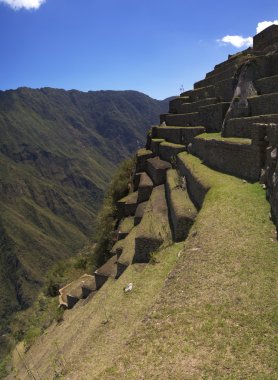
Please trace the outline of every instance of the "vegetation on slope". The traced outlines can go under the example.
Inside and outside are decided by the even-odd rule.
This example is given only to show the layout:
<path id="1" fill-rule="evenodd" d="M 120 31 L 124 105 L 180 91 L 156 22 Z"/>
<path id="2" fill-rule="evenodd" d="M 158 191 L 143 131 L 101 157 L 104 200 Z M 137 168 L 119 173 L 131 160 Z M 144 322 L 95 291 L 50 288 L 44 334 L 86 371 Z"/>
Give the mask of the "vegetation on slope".
<path id="1" fill-rule="evenodd" d="M 56 372 L 62 378 L 89 380 L 96 379 L 186 379 L 276 379 L 277 371 L 275 330 L 277 325 L 276 301 L 277 277 L 277 243 L 275 239 L 275 228 L 268 217 L 269 209 L 264 192 L 259 184 L 250 184 L 234 177 L 218 173 L 206 167 L 196 158 L 186 154 L 181 154 L 189 168 L 200 182 L 211 187 L 186 242 L 162 248 L 156 256 L 155 265 L 131 265 L 116 282 L 109 280 L 94 298 L 66 313 L 64 322 L 58 326 L 53 325 L 43 337 L 30 349 L 25 358 L 27 363 L 34 372 L 38 371 L 41 377 L 50 378 Z M 15 371 L 22 380 L 27 379 L 26 369 L 17 363 Z M 122 288 L 129 282 L 133 282 L 133 291 L 125 294 Z M 54 366 L 55 357 L 61 358 Z"/>
<path id="2" fill-rule="evenodd" d="M 1 335 L 7 331 L 7 320 L 12 312 L 25 308 L 31 304 L 38 290 L 44 282 L 46 272 L 57 261 L 66 259 L 79 250 L 94 235 L 95 219 L 111 176 L 119 162 L 129 155 L 144 141 L 146 129 L 151 124 L 156 122 L 157 115 L 167 108 L 167 102 L 160 102 L 133 91 L 115 92 L 111 91 L 89 92 L 68 91 L 46 88 L 39 90 L 22 88 L 15 91 L 0 91 L 0 283 L 1 296 L 0 313 L 0 329 Z M 4 346 L 0 337 L 0 347 Z"/>
<path id="3" fill-rule="evenodd" d="M 105 262 L 109 258 L 111 249 L 115 240 L 115 227 L 117 212 L 116 205 L 117 201 L 126 196 L 128 193 L 131 182 L 131 177 L 134 171 L 135 165 L 135 157 L 130 159 L 124 160 L 118 168 L 114 176 L 113 177 L 106 194 L 100 211 L 97 217 L 96 225 L 95 238 L 94 259 L 99 266 Z"/>

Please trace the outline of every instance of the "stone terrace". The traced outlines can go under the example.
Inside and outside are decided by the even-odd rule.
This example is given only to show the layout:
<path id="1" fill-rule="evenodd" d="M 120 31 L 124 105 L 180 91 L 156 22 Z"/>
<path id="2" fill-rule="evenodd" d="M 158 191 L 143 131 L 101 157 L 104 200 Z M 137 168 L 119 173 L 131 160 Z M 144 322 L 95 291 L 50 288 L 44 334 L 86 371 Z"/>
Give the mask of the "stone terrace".
<path id="1" fill-rule="evenodd" d="M 229 57 L 226 61 L 215 66 L 213 70 L 206 74 L 205 78 L 195 83 L 194 89 L 187 91 L 170 101 L 168 114 L 161 115 L 161 124 L 152 127 L 145 148 L 139 150 L 136 155 L 136 166 L 130 193 L 117 203 L 118 213 L 118 239 L 111 251 L 111 258 L 100 268 L 95 273 L 94 283 L 91 291 L 98 289 L 110 278 L 117 279 L 130 264 L 137 263 L 146 263 L 151 260 L 156 250 L 175 241 L 185 240 L 210 186 L 201 182 L 188 168 L 183 157 L 187 154 L 195 155 L 205 164 L 221 172 L 225 172 L 249 181 L 261 181 L 271 205 L 272 218 L 278 227 L 278 26 L 274 25 L 259 33 L 254 39 L 254 47 Z M 60 291 L 64 303 L 71 307 L 82 295 L 78 284 L 75 299 L 71 301 L 72 291 L 67 292 L 65 287 Z"/>

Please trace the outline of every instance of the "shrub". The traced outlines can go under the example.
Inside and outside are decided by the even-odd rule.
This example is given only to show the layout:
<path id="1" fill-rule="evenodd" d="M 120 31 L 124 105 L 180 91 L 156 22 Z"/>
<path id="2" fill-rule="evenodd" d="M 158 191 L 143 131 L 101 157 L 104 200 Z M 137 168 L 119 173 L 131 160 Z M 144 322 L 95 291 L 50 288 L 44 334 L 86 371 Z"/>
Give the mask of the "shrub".
<path id="1" fill-rule="evenodd" d="M 135 164 L 135 157 L 126 160 L 119 166 L 111 182 L 104 199 L 102 207 L 97 218 L 95 239 L 96 243 L 94 254 L 97 265 L 101 265 L 108 257 L 113 244 L 114 232 L 116 224 L 116 202 L 120 199 L 127 195 L 130 188 L 131 179 Z"/>

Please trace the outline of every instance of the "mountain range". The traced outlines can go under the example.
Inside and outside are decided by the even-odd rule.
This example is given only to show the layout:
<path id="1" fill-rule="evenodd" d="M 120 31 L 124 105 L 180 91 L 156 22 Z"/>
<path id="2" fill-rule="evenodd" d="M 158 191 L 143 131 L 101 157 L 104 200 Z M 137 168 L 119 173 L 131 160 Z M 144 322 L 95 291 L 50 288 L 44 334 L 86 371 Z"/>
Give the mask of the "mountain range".
<path id="1" fill-rule="evenodd" d="M 88 240 L 93 238 L 95 217 L 99 209 L 106 189 L 116 167 L 123 159 L 131 155 L 145 140 L 146 133 L 151 124 L 158 123 L 158 115 L 167 112 L 169 98 L 161 102 L 136 91 L 90 91 L 86 93 L 74 90 L 69 91 L 47 88 L 38 89 L 20 88 L 16 90 L 0 91 L 0 289 L 1 293 L 0 314 L 0 327 L 3 331 L 12 312 L 29 306 L 43 283 L 46 271 L 57 261 L 69 257 L 78 251 Z"/>

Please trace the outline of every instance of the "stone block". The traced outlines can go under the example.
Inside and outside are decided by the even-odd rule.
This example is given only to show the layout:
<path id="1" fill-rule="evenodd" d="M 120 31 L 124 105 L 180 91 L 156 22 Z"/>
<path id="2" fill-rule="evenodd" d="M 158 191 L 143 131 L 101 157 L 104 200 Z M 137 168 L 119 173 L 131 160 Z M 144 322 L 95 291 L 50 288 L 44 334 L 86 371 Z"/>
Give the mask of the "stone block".
<path id="1" fill-rule="evenodd" d="M 138 201 L 138 191 L 130 193 L 126 198 L 125 205 L 125 216 L 133 216 L 135 213 L 137 207 Z"/>
<path id="2" fill-rule="evenodd" d="M 119 275 L 132 263 L 135 252 L 135 239 L 138 228 L 138 226 L 137 226 L 133 228 L 133 229 L 127 237 L 126 237 L 122 253 L 118 259 L 117 262 L 117 275 Z"/>
<path id="3" fill-rule="evenodd" d="M 236 85 L 236 82 L 234 78 L 228 78 L 228 79 L 217 82 L 215 86 L 215 95 L 223 102 L 230 102 L 232 99 L 233 98 Z"/>
<path id="4" fill-rule="evenodd" d="M 167 162 L 162 160 L 158 157 L 153 157 L 155 158 L 148 159 L 147 162 L 147 173 L 150 177 L 155 185 L 157 186 L 165 183 L 166 173 L 166 172 L 171 166 L 172 165 Z"/>
<path id="5" fill-rule="evenodd" d="M 148 200 L 152 192 L 153 187 L 153 183 L 150 177 L 145 172 L 141 174 L 140 182 L 138 188 L 138 203 L 144 202 Z"/>
<path id="6" fill-rule="evenodd" d="M 102 287 L 109 277 L 116 278 L 117 272 L 117 255 L 115 255 L 109 259 L 104 265 L 97 269 L 94 273 L 95 277 L 96 287 L 97 290 Z"/>
<path id="7" fill-rule="evenodd" d="M 264 50 L 270 46 L 276 44 L 278 44 L 278 25 L 272 25 L 270 26 L 254 36 L 253 41 L 253 49 L 255 50 L 262 51 Z"/>
<path id="8" fill-rule="evenodd" d="M 139 186 L 140 179 L 142 172 L 138 172 L 134 174 L 133 179 L 133 190 L 136 191 L 138 190 L 138 186 Z"/>
<path id="9" fill-rule="evenodd" d="M 199 112 L 200 114 L 201 124 L 205 127 L 207 132 L 217 132 L 221 131 L 222 125 L 230 104 L 231 103 L 219 103 L 212 105 L 201 107 Z"/>
<path id="10" fill-rule="evenodd" d="M 209 85 L 211 86 L 208 86 L 192 90 L 187 91 L 180 95 L 183 96 L 189 96 L 192 102 L 194 102 L 198 101 L 202 99 L 209 98 L 214 98 L 216 97 L 215 92 L 215 86 L 213 85 Z"/>
<path id="11" fill-rule="evenodd" d="M 215 86 L 218 82 L 226 80 L 230 78 L 234 77 L 235 74 L 237 69 L 235 65 L 232 65 L 228 67 L 227 66 L 226 70 L 222 70 L 202 80 L 195 83 L 194 85 L 194 89 L 202 88 L 204 87 L 211 86 L 211 85 Z"/>
<path id="12" fill-rule="evenodd" d="M 262 78 L 256 81 L 255 86 L 259 94 L 263 94 L 278 93 L 278 75 L 274 75 L 274 76 Z"/>
<path id="13" fill-rule="evenodd" d="M 118 240 L 113 246 L 110 252 L 110 253 L 112 256 L 117 255 L 118 258 L 121 254 L 123 249 L 124 243 L 124 239 L 120 239 L 122 240 Z"/>
<path id="14" fill-rule="evenodd" d="M 130 232 L 134 226 L 134 217 L 132 216 L 122 219 L 121 221 L 118 228 L 118 240 L 121 240 L 125 238 Z"/>
<path id="15" fill-rule="evenodd" d="M 201 208 L 205 197 L 210 188 L 209 184 L 205 183 L 199 178 L 195 174 L 187 163 L 187 159 L 188 153 L 184 152 L 177 155 L 177 165 L 179 172 L 181 176 L 185 177 L 186 181 L 187 190 L 191 200 L 192 200 L 196 208 L 199 209 Z"/>
<path id="16" fill-rule="evenodd" d="M 139 149 L 136 154 L 136 172 L 141 172 L 145 171 L 146 167 L 146 162 L 149 158 L 154 157 L 154 153 L 150 150 L 143 148 L 141 149 Z"/>
<path id="17" fill-rule="evenodd" d="M 195 218 L 197 214 L 197 211 L 190 199 L 186 189 L 182 187 L 182 182 L 180 177 L 175 169 L 171 169 L 167 171 L 166 185 L 165 183 L 166 194 L 167 198 L 172 231 L 172 236 L 174 241 L 180 241 L 185 240 L 187 236 Z"/>
<path id="18" fill-rule="evenodd" d="M 207 99 L 202 99 L 198 101 L 191 103 L 186 103 L 181 105 L 179 109 L 179 113 L 183 114 L 188 113 L 198 112 L 200 107 L 203 106 L 204 106 L 217 103 L 219 99 L 215 98 L 205 98 Z"/>
<path id="19" fill-rule="evenodd" d="M 149 201 L 147 204 L 144 215 L 140 223 L 137 227 L 137 231 L 135 239 L 135 253 L 133 259 L 133 263 L 144 263 L 148 262 L 150 258 L 150 254 L 156 251 L 160 247 L 163 242 L 171 242 L 171 232 L 169 224 L 167 203 L 166 202 L 164 186 L 161 185 L 154 188 Z"/>
<path id="20" fill-rule="evenodd" d="M 169 102 L 169 113 L 178 113 L 181 111 L 179 111 L 182 104 L 190 102 L 190 98 L 187 96 L 181 96 L 174 99 Z"/>
<path id="21" fill-rule="evenodd" d="M 277 114 L 278 112 L 278 91 L 277 93 L 267 94 L 248 98 L 249 107 L 250 111 L 250 116 L 254 116 L 270 114 Z"/>
<path id="22" fill-rule="evenodd" d="M 201 125 L 200 123 L 200 119 L 198 111 L 193 113 L 179 114 L 170 114 L 162 115 L 167 126 L 197 126 Z"/>
<path id="23" fill-rule="evenodd" d="M 144 214 L 147 203 L 148 202 L 143 202 L 139 204 L 138 205 L 135 213 L 134 220 L 134 226 L 137 226 L 141 221 Z"/>
<path id="24" fill-rule="evenodd" d="M 243 143 L 227 141 L 216 140 L 212 138 L 211 140 L 198 137 L 196 137 L 193 142 L 192 151 L 209 166 L 222 172 L 223 172 L 252 181 L 258 181 L 260 176 L 261 169 L 264 165 L 264 148 L 259 146 Z"/>
<path id="25" fill-rule="evenodd" d="M 160 144 L 159 149 L 159 157 L 163 160 L 167 161 L 171 163 L 175 162 L 177 154 L 183 151 L 185 151 L 185 145 L 180 144 L 176 144 L 168 142 L 164 142 Z"/>
<path id="26" fill-rule="evenodd" d="M 158 138 L 162 138 L 168 142 L 170 142 L 176 144 L 182 144 L 186 146 L 192 141 L 195 136 L 206 131 L 204 127 L 197 126 L 195 127 L 157 127 L 156 130 L 156 134 Z"/>
<path id="27" fill-rule="evenodd" d="M 155 154 L 153 155 L 158 155 L 159 149 L 159 145 L 165 140 L 158 138 L 152 138 L 151 141 L 150 146 L 150 150 Z"/>
<path id="28" fill-rule="evenodd" d="M 275 115 L 263 115 L 241 118 L 235 118 L 229 119 L 225 127 L 225 132 L 224 136 L 227 137 L 233 137 L 250 138 L 251 140 L 252 134 L 252 127 L 254 123 L 278 123 L 278 114 L 273 114 Z"/>

